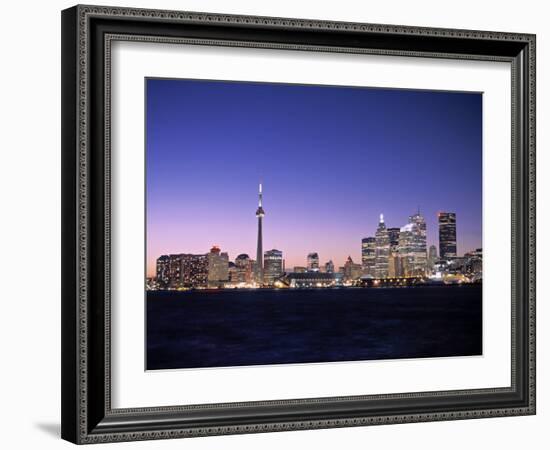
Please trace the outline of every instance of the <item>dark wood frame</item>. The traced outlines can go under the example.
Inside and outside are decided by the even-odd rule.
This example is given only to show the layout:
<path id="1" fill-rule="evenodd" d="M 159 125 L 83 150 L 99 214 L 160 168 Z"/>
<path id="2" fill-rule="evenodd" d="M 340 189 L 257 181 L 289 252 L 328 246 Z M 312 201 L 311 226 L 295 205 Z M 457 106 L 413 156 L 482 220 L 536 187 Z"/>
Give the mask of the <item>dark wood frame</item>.
<path id="1" fill-rule="evenodd" d="M 62 438 L 77 443 L 87 443 L 334 427 L 535 414 L 535 35 L 289 19 L 89 6 L 76 6 L 62 12 Z M 213 45 L 445 58 L 508 61 L 512 64 L 512 193 L 512 386 L 502 388 L 291 400 L 129 409 L 112 409 L 110 398 L 110 184 L 110 43 L 114 40 L 135 40 Z"/>

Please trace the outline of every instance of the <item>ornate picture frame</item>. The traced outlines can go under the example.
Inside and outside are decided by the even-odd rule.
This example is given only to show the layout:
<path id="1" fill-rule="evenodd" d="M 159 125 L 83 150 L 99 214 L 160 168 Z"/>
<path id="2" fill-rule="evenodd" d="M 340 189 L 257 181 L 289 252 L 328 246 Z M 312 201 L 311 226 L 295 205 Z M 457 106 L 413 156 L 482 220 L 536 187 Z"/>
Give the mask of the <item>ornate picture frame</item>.
<path id="1" fill-rule="evenodd" d="M 62 12 L 62 438 L 78 444 L 153 439 L 446 420 L 535 414 L 535 35 L 525 34 L 243 16 L 78 5 Z M 512 134 L 512 241 L 511 386 L 476 389 L 350 396 L 295 399 L 120 409 L 113 408 L 111 401 L 111 313 L 110 154 L 111 44 L 116 41 L 130 41 L 289 50 L 507 62 L 511 64 Z"/>

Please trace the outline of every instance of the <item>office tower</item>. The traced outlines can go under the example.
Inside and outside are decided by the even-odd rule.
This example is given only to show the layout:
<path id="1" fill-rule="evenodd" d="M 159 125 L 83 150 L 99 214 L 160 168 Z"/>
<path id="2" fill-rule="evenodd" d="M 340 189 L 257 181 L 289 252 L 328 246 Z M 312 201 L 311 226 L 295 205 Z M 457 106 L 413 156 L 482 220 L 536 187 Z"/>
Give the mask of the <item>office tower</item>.
<path id="1" fill-rule="evenodd" d="M 335 270 L 334 264 L 332 260 L 329 260 L 325 265 L 325 272 L 328 273 L 334 273 L 334 268 Z"/>
<path id="2" fill-rule="evenodd" d="M 375 277 L 376 249 L 376 241 L 375 237 L 367 237 L 362 239 L 361 246 L 361 258 L 363 275 L 368 276 Z"/>
<path id="3" fill-rule="evenodd" d="M 319 257 L 318 253 L 314 252 L 307 254 L 307 270 L 310 271 L 319 271 Z"/>
<path id="4" fill-rule="evenodd" d="M 274 249 L 264 252 L 264 283 L 268 285 L 273 285 L 275 281 L 282 276 L 283 272 L 283 258 L 282 251 Z"/>
<path id="5" fill-rule="evenodd" d="M 414 264 L 413 271 L 414 275 L 421 276 L 425 275 L 427 268 L 427 246 L 426 239 L 427 235 L 426 228 L 426 223 L 424 218 L 419 211 L 417 213 L 409 217 L 409 223 L 414 224 L 413 231 L 412 249 L 414 256 Z"/>
<path id="6" fill-rule="evenodd" d="M 388 266 L 389 250 L 390 246 L 388 232 L 384 222 L 383 214 L 381 214 L 379 224 L 375 236 L 376 253 L 375 254 L 376 257 L 375 262 L 375 278 L 386 278 L 388 275 Z"/>
<path id="7" fill-rule="evenodd" d="M 262 185 L 260 182 L 259 187 L 259 197 L 258 208 L 256 212 L 256 216 L 258 219 L 257 249 L 256 268 L 256 280 L 259 284 L 263 284 L 263 246 L 262 225 L 263 217 L 265 216 L 265 212 L 262 206 Z"/>
<path id="8" fill-rule="evenodd" d="M 398 256 L 400 260 L 401 270 L 401 276 L 409 276 L 413 275 L 414 269 L 414 250 L 413 252 L 414 244 L 414 234 L 415 224 L 409 223 L 400 228 L 400 233 L 398 249 Z"/>
<path id="9" fill-rule="evenodd" d="M 391 228 L 387 228 L 388 233 L 389 245 L 388 268 L 388 277 L 392 278 L 401 276 L 401 269 L 400 259 L 398 253 L 399 242 L 400 228 L 393 227 Z"/>
<path id="10" fill-rule="evenodd" d="M 228 255 L 227 253 L 221 253 L 220 248 L 216 246 L 213 246 L 207 255 L 208 263 L 208 287 L 222 287 L 224 283 L 228 281 L 228 270 L 229 266 Z"/>
<path id="11" fill-rule="evenodd" d="M 388 236 L 390 247 L 390 252 L 393 251 L 397 251 L 397 249 L 399 242 L 400 228 L 396 227 L 391 227 L 393 228 L 387 228 Z"/>
<path id="12" fill-rule="evenodd" d="M 252 281 L 251 262 L 248 254 L 241 254 L 236 257 L 235 262 L 236 283 L 249 283 Z"/>
<path id="13" fill-rule="evenodd" d="M 449 212 L 438 212 L 439 234 L 439 255 L 441 259 L 451 259 L 457 256 L 456 224 L 456 214 Z"/>

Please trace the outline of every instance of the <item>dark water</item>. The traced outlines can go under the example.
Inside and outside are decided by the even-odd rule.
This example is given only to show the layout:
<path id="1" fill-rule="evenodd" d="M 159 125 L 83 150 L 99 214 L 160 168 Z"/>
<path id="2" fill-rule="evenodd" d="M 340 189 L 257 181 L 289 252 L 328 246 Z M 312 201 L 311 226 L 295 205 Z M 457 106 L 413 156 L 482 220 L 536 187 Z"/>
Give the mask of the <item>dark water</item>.
<path id="1" fill-rule="evenodd" d="M 147 292 L 147 369 L 187 368 L 386 359 L 479 355 L 482 351 L 482 315 L 481 286 L 410 287 L 409 288 L 305 290 L 232 290 L 213 292 L 198 291 L 188 292 Z"/>

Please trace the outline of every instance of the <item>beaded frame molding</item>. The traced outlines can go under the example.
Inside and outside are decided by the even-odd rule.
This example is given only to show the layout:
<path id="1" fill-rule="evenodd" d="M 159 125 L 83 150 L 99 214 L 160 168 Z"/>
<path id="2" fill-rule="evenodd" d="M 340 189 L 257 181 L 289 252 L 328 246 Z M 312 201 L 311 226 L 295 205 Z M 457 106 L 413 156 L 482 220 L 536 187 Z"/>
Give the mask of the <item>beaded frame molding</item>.
<path id="1" fill-rule="evenodd" d="M 523 34 L 354 23 L 78 5 L 62 12 L 62 437 L 77 444 L 230 434 L 492 417 L 535 414 L 535 35 Z M 129 41 L 292 50 L 494 61 L 511 63 L 512 135 L 512 286 L 511 386 L 496 388 L 396 394 L 124 409 L 111 408 L 110 299 L 110 89 L 111 44 L 115 41 Z"/>

